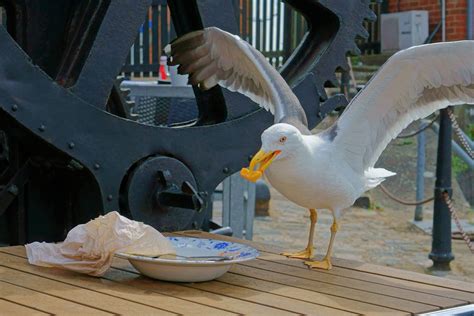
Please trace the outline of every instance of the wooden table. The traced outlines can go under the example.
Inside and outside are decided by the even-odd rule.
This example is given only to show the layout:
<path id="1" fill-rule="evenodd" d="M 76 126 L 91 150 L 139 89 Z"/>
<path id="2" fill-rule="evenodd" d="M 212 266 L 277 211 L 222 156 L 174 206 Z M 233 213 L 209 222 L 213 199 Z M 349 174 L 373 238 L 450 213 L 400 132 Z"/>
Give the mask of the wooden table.
<path id="1" fill-rule="evenodd" d="M 201 232 L 189 231 L 178 234 L 199 237 L 210 237 L 248 243 L 259 249 L 261 253 L 259 259 L 234 266 L 230 271 L 216 281 L 191 284 L 184 284 L 161 282 L 140 276 L 126 260 L 116 258 L 111 268 L 102 279 L 56 269 L 42 268 L 27 264 L 24 246 L 0 248 L 0 315 L 58 314 L 80 314 L 87 315 L 104 314 L 163 315 L 178 314 L 218 315 L 237 314 L 282 315 L 296 314 L 329 315 L 370 314 L 375 315 L 388 314 L 405 315 L 464 305 L 474 302 L 474 284 L 460 282 L 369 264 L 335 259 L 335 267 L 330 271 L 309 270 L 299 260 L 289 259 L 279 255 L 280 250 L 274 247 Z"/>

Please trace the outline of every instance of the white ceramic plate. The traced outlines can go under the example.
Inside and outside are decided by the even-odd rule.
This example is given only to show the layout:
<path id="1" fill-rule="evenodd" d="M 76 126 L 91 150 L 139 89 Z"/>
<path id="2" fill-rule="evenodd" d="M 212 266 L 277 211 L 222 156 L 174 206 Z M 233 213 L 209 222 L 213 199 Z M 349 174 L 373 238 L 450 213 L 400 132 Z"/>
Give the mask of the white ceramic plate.
<path id="1" fill-rule="evenodd" d="M 177 257 L 177 259 L 157 258 L 153 258 L 122 253 L 115 253 L 119 257 L 128 259 L 131 264 L 141 273 L 149 277 L 161 280 L 177 282 L 199 282 L 208 281 L 219 277 L 229 270 L 232 264 L 255 259 L 259 254 L 257 250 L 249 246 L 243 244 L 219 240 L 184 237 L 168 237 L 175 248 L 178 256 L 192 257 L 207 256 L 229 256 L 233 259 L 221 261 L 191 260 Z"/>

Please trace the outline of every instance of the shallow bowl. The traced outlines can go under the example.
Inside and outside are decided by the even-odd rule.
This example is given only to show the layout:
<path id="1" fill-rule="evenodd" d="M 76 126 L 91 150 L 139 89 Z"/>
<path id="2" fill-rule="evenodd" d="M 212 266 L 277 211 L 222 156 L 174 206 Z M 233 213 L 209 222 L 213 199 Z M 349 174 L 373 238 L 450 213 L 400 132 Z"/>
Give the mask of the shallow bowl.
<path id="1" fill-rule="evenodd" d="M 116 253 L 118 257 L 128 259 L 131 264 L 142 274 L 152 278 L 166 281 L 179 282 L 200 282 L 212 280 L 219 277 L 229 270 L 232 265 L 236 263 L 255 259 L 258 255 L 258 251 L 251 247 L 243 244 L 213 239 L 206 239 L 186 237 L 168 237 L 175 248 L 177 256 L 190 257 L 213 256 L 228 256 L 232 258 L 231 260 L 216 261 L 208 260 L 198 260 L 177 257 L 176 259 L 164 258 L 154 258 L 123 253 Z"/>

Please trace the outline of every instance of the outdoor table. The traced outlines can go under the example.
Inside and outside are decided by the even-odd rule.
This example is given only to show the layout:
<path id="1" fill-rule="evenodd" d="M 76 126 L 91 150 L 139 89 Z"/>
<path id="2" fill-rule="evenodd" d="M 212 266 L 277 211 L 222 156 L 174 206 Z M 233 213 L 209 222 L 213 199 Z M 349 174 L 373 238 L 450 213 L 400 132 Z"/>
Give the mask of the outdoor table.
<path id="1" fill-rule="evenodd" d="M 37 267 L 28 264 L 24 247 L 20 246 L 0 248 L 0 315 L 81 314 L 85 315 L 108 314 L 158 315 L 184 314 L 217 315 L 240 314 L 279 315 L 302 314 L 314 315 L 385 314 L 403 315 L 421 313 L 474 303 L 474 284 L 445 279 L 371 264 L 338 259 L 334 258 L 334 267 L 331 271 L 309 270 L 300 260 L 290 259 L 280 255 L 281 250 L 276 247 L 229 237 L 195 231 L 186 231 L 175 234 L 197 237 L 221 239 L 249 244 L 260 250 L 260 257 L 256 260 L 234 265 L 229 272 L 216 280 L 202 283 L 180 283 L 162 282 L 142 276 L 125 259 L 115 258 L 111 269 L 102 277 L 93 277 L 58 269 Z"/>

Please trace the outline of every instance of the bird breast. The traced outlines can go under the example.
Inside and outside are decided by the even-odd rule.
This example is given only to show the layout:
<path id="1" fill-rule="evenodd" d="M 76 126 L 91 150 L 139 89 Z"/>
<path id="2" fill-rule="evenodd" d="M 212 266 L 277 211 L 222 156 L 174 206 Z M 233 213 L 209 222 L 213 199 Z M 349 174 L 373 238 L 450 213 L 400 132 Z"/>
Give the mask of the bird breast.
<path id="1" fill-rule="evenodd" d="M 291 201 L 303 207 L 309 208 L 339 210 L 351 206 L 355 200 L 363 191 L 363 183 L 361 175 L 356 174 L 346 163 L 327 146 L 326 148 L 319 146 L 310 146 L 299 151 L 290 156 L 274 161 L 265 172 L 266 178 L 274 188 Z"/>

